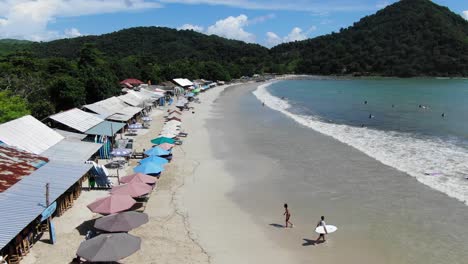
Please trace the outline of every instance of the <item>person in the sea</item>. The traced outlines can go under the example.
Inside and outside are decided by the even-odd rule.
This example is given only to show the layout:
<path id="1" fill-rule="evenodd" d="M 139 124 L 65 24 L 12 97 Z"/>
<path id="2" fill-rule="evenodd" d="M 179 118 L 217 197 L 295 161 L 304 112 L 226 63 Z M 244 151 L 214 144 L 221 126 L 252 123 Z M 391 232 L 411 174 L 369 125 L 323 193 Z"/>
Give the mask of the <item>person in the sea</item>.
<path id="1" fill-rule="evenodd" d="M 324 220 L 324 216 L 321 216 L 321 218 L 318 223 L 316 227 L 323 226 L 324 232 L 325 230 L 325 234 L 318 234 L 320 235 L 319 236 L 316 240 L 316 241 L 320 241 L 321 238 L 324 242 L 325 240 L 325 235 L 326 234 L 328 234 L 328 232 L 326 228 L 326 224 Z"/>
<path id="2" fill-rule="evenodd" d="M 284 206 L 285 211 L 283 215 L 285 216 L 285 228 L 287 228 L 289 224 L 292 229 L 293 225 L 290 221 L 291 214 L 290 213 L 288 208 L 288 204 L 285 203 Z"/>
<path id="3" fill-rule="evenodd" d="M 265 106 L 265 104 L 266 103 L 262 102 L 262 106 Z"/>
<path id="4" fill-rule="evenodd" d="M 444 118 L 445 117 L 445 113 L 442 113 L 441 117 Z"/>
<path id="5" fill-rule="evenodd" d="M 365 103 L 363 104 L 367 104 L 367 100 L 363 102 Z"/>

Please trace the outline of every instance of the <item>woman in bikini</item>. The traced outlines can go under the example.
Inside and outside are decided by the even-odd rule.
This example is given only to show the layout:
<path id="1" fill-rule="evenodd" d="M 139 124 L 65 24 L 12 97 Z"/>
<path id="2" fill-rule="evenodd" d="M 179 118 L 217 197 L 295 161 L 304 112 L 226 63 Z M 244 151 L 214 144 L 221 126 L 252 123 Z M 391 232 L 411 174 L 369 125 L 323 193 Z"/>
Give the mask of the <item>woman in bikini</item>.
<path id="1" fill-rule="evenodd" d="M 285 211 L 283 215 L 285 215 L 285 228 L 289 227 L 288 226 L 288 223 L 292 229 L 293 225 L 289 220 L 291 215 L 288 209 L 288 205 L 286 204 L 284 204 Z"/>

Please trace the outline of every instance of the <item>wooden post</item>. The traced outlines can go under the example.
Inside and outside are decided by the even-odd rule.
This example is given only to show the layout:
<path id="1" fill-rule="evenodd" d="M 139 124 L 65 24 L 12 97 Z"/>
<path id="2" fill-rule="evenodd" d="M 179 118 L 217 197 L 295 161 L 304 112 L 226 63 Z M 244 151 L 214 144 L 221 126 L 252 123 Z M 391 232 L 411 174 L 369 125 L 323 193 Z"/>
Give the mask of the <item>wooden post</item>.
<path id="1" fill-rule="evenodd" d="M 50 193 L 49 195 L 49 185 L 50 187 L 49 183 L 46 183 L 46 207 L 49 207 L 50 203 L 49 198 Z"/>

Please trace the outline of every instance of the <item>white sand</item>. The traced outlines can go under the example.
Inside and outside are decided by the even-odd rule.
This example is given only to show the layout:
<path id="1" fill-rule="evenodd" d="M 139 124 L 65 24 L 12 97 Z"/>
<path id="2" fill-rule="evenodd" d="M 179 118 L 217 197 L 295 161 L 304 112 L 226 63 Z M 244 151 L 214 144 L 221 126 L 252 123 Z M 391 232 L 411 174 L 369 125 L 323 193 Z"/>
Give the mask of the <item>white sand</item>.
<path id="1" fill-rule="evenodd" d="M 234 180 L 224 169 L 222 160 L 216 160 L 212 153 L 212 144 L 222 145 L 222 142 L 210 142 L 210 133 L 205 127 L 205 121 L 217 114 L 212 111 L 215 100 L 223 89 L 217 88 L 200 95 L 201 105 L 195 104 L 195 115 L 184 117 L 184 128 L 191 133 L 182 146 L 183 153 L 181 158 L 177 157 L 177 164 L 184 163 L 188 166 L 192 163 L 194 167 L 193 173 L 187 177 L 186 186 L 182 191 L 184 200 L 181 207 L 185 206 L 191 229 L 196 235 L 195 239 L 206 249 L 212 263 L 291 263 L 292 256 L 275 243 L 270 240 L 260 228 L 254 223 L 249 215 L 244 212 L 226 196 L 234 186 Z"/>
<path id="2" fill-rule="evenodd" d="M 144 212 L 149 215 L 150 222 L 130 232 L 135 235 L 142 238 L 142 248 L 137 253 L 121 261 L 121 263 L 243 263 L 290 263 L 292 259 L 289 253 L 270 240 L 262 230 L 256 226 L 248 214 L 244 213 L 240 208 L 225 196 L 234 188 L 234 182 L 224 169 L 222 160 L 216 160 L 211 151 L 210 135 L 205 126 L 205 122 L 214 115 L 212 106 L 219 95 L 228 86 L 216 88 L 200 95 L 201 104 L 193 104 L 195 114 L 185 111 L 183 115 L 183 130 L 189 133 L 182 146 L 178 146 L 173 150 L 174 158 L 172 163 L 168 165 L 159 182 L 157 190 L 153 192 Z M 58 241 L 56 245 L 47 244 L 48 234 L 43 235 L 44 242 L 38 242 L 22 263 L 69 263 L 74 257 L 77 249 L 83 240 L 87 227 L 83 227 L 82 223 L 100 216 L 89 211 L 85 206 L 97 198 L 107 196 L 107 191 L 93 191 L 83 192 L 72 208 L 61 217 L 54 219 Z M 149 140 L 156 137 L 162 126 L 162 111 L 153 111 L 154 118 L 150 129 L 134 137 L 134 149 L 140 151 L 151 147 Z M 136 161 L 132 161 L 126 172 L 130 174 Z"/>
<path id="3" fill-rule="evenodd" d="M 177 161 L 167 165 L 156 190 L 152 194 L 145 211 L 149 216 L 150 222 L 134 230 L 131 233 L 142 238 L 142 246 L 139 252 L 121 261 L 123 263 L 208 263 L 208 257 L 203 251 L 198 244 L 193 241 L 188 234 L 185 216 L 177 211 L 174 202 L 175 194 L 183 182 L 183 175 L 189 174 L 180 166 L 176 165 Z M 108 195 L 107 191 L 94 191 L 83 191 L 82 195 L 76 200 L 73 207 L 62 216 L 54 219 L 56 230 L 57 243 L 53 246 L 47 243 L 49 237 L 48 233 L 44 234 L 41 241 L 37 243 L 21 263 L 41 263 L 58 264 L 69 263 L 74 257 L 79 245 L 84 239 L 87 227 L 80 228 L 81 234 L 77 229 L 84 222 L 100 216 L 89 211 L 86 205 L 98 198 Z M 156 137 L 162 126 L 163 115 L 161 110 L 152 112 L 154 118 L 151 128 L 138 135 L 134 140 L 134 149 L 140 151 L 151 147 L 150 139 Z M 136 164 L 136 160 L 132 160 L 131 165 L 127 169 L 127 173 L 131 173 L 132 167 Z"/>

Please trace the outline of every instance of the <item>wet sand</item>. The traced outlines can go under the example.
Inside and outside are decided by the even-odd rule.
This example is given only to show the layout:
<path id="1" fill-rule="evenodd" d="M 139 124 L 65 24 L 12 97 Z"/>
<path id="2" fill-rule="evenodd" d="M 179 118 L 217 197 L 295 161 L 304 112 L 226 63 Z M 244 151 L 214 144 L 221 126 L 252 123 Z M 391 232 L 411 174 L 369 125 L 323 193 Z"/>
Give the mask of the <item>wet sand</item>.
<path id="1" fill-rule="evenodd" d="M 188 158 L 193 159 L 198 166 L 186 185 L 184 199 L 190 225 L 199 242 L 210 256 L 213 263 L 309 263 L 314 261 L 322 263 L 463 263 L 468 257 L 468 229 L 466 222 L 468 211 L 464 204 L 426 186 L 406 174 L 385 165 L 349 146 L 302 126 L 261 104 L 251 93 L 258 84 L 251 84 L 225 90 L 209 110 L 209 114 L 195 115 L 191 138 L 184 147 Z M 338 232 L 329 236 L 326 243 L 318 244 L 314 242 L 317 236 L 313 230 L 321 215 L 326 215 L 326 223 L 338 226 Z M 282 204 L 289 203 L 295 228 L 283 229 Z"/>

